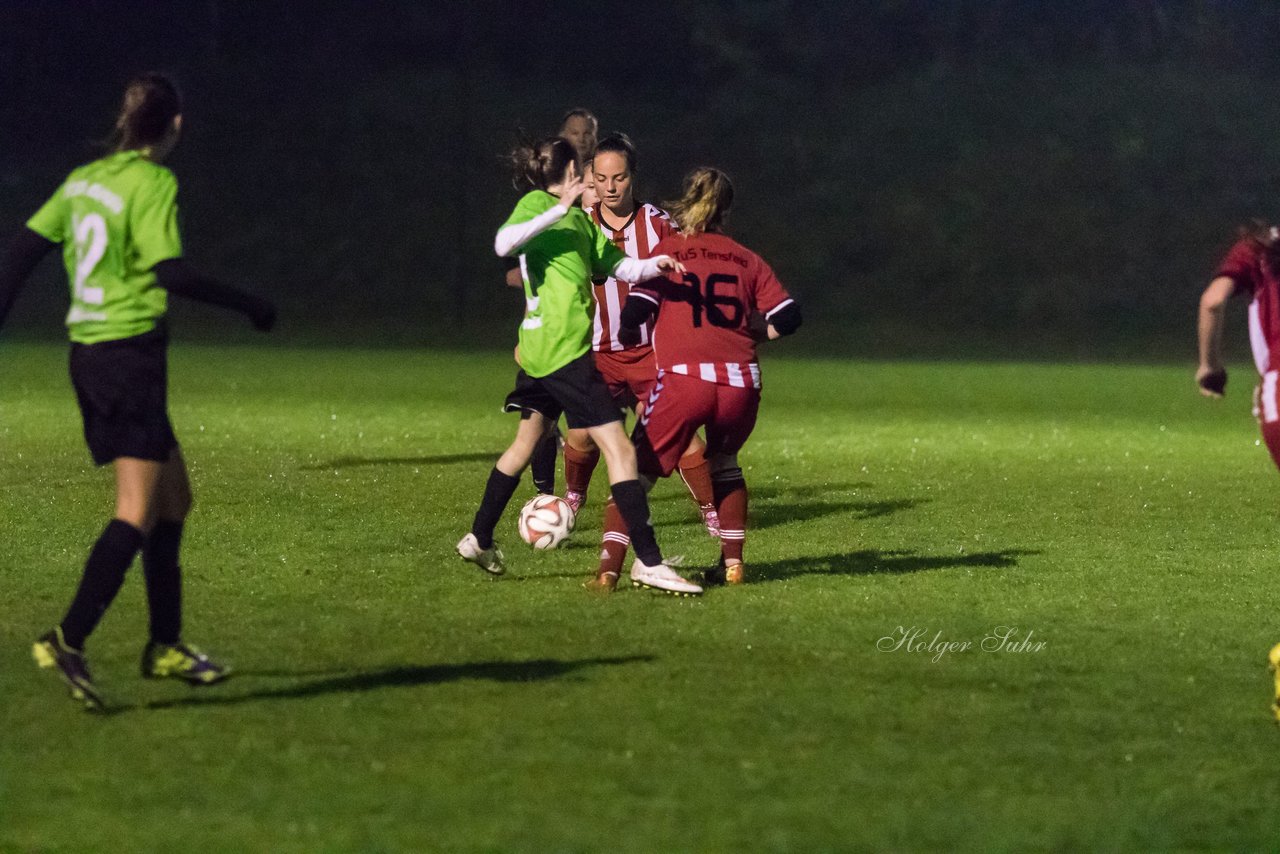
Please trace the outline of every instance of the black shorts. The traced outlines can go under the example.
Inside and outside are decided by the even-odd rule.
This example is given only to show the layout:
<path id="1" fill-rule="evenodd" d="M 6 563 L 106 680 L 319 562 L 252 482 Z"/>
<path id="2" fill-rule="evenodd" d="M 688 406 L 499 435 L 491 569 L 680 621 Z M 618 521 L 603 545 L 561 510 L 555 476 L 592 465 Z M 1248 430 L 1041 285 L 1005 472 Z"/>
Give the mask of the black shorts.
<path id="1" fill-rule="evenodd" d="M 104 465 L 120 457 L 130 457 L 160 462 L 167 461 L 178 444 L 167 413 L 167 335 L 158 329 L 139 336 L 94 344 L 72 343 L 69 362 L 70 373 L 83 419 L 85 438 L 95 464 Z"/>
<path id="2" fill-rule="evenodd" d="M 574 429 L 598 426 L 615 421 L 620 421 L 622 417 L 617 404 L 611 397 L 608 387 L 595 365 L 592 356 L 589 352 L 544 377 L 533 378 L 522 370 L 518 371 L 515 389 L 506 397 L 504 411 L 537 412 L 554 423 L 563 412 L 569 428 Z"/>

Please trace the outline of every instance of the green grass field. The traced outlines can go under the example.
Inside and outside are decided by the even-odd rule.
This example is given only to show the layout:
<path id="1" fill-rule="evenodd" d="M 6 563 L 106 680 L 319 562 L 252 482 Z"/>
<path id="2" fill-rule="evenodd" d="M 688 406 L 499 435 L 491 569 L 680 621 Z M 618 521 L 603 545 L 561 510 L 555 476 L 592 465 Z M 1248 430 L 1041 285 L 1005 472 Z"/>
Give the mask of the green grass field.
<path id="1" fill-rule="evenodd" d="M 579 587 L 595 566 L 603 470 L 570 548 L 537 554 L 516 542 L 513 507 L 502 523 L 512 573 L 495 582 L 454 556 L 491 464 L 514 430 L 497 408 L 513 374 L 505 355 L 387 351 L 228 349 L 177 344 L 172 353 L 172 414 L 191 466 L 197 499 L 185 550 L 188 638 L 233 662 L 240 675 L 210 690 L 140 680 L 136 667 L 147 624 L 138 567 L 87 650 L 115 713 L 87 716 L 29 658 L 30 641 L 59 618 L 110 505 L 109 475 L 88 464 L 61 346 L 3 345 L 0 361 L 0 850 L 222 851 L 597 850 L 1091 850 L 1275 848 L 1279 789 L 1265 652 L 1280 635 L 1275 603 L 1280 482 L 1248 414 L 1249 369 L 1237 369 L 1227 402 L 1205 402 L 1193 392 L 1190 367 L 854 362 L 766 359 L 762 419 L 742 458 L 753 493 L 749 585 L 683 601 L 629 590 L 598 600 Z M 651 502 L 663 549 L 704 565 L 716 554 L 679 483 L 660 483 Z M 881 648 L 911 629 L 973 647 L 944 654 Z M 1022 651 L 983 651 L 981 642 L 1004 625 L 1032 643 Z"/>

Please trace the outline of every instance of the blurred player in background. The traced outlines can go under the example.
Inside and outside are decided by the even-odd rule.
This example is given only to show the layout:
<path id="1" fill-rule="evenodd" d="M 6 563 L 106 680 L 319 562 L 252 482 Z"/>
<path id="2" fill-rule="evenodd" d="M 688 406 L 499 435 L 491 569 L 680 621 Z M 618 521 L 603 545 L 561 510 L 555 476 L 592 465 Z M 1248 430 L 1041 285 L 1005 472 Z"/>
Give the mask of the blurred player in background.
<path id="1" fill-rule="evenodd" d="M 1280 402 L 1277 398 L 1277 379 L 1280 375 L 1280 230 L 1259 221 L 1240 229 L 1239 238 L 1220 263 L 1217 271 L 1201 296 L 1198 320 L 1199 364 L 1195 377 L 1200 393 L 1218 399 L 1226 393 L 1227 373 L 1222 361 L 1222 336 L 1226 303 L 1234 295 L 1250 296 L 1248 312 L 1249 335 L 1255 363 L 1260 379 L 1254 390 L 1254 413 L 1260 422 L 1262 436 L 1276 465 L 1280 468 Z"/>
<path id="2" fill-rule="evenodd" d="M 737 456 L 754 427 L 760 402 L 761 374 L 749 318 L 758 311 L 763 315 L 769 340 L 793 333 L 802 323 L 799 308 L 761 257 L 721 233 L 735 195 L 729 177 L 718 169 L 702 167 L 686 176 L 682 198 L 670 207 L 681 232 L 663 239 L 653 251 L 679 259 L 685 271 L 633 287 L 622 313 L 620 337 L 624 342 L 639 340 L 644 324 L 656 313 L 652 339 L 659 376 L 642 419 L 646 441 L 639 446 L 641 472 L 647 476 L 669 476 L 700 426 L 706 428 L 706 454 L 711 466 L 715 500 L 721 527 L 720 565 L 706 573 L 705 584 L 740 583 L 746 579 L 743 561 L 748 499 L 747 487 Z"/>
<path id="3" fill-rule="evenodd" d="M 599 122 L 590 110 L 579 107 L 567 111 L 562 118 L 556 136 L 566 139 L 574 146 L 584 167 L 584 180 L 585 186 L 580 203 L 583 208 L 591 207 L 596 201 L 589 165 L 595 148 Z M 548 431 L 535 449 L 530 466 L 531 476 L 538 493 L 555 494 L 555 474 L 557 453 L 562 443 L 561 435 L 557 424 L 553 422 L 548 427 Z M 507 268 L 506 281 L 511 288 L 523 288 L 523 281 L 518 266 L 513 264 Z"/>
<path id="4" fill-rule="evenodd" d="M 651 258 L 660 240 L 676 232 L 665 212 L 650 204 L 636 202 L 634 191 L 636 148 L 625 134 L 612 134 L 599 141 L 592 166 L 599 203 L 586 210 L 608 238 L 631 258 Z M 596 364 L 618 406 L 642 411 L 656 379 L 656 368 L 649 340 L 650 324 L 641 327 L 639 343 L 629 346 L 618 340 L 619 318 L 632 285 L 611 276 L 597 281 L 594 290 L 594 325 L 591 342 Z M 585 502 L 588 486 L 600 454 L 585 431 L 570 431 L 564 447 L 566 499 L 576 513 Z M 712 486 L 702 440 L 695 434 L 680 464 L 680 472 L 695 499 L 710 535 L 720 536 Z M 587 586 L 611 591 L 618 580 L 628 544 L 625 526 L 612 501 L 605 508 L 601 560 L 596 579 Z"/>
<path id="5" fill-rule="evenodd" d="M 683 269 L 669 257 L 660 255 L 644 261 L 629 258 L 610 242 L 576 203 L 584 188 L 578 151 L 560 136 L 515 149 L 511 158 L 521 181 L 530 188 L 495 237 L 495 251 L 501 256 L 518 255 L 526 299 L 526 313 L 519 330 L 519 363 L 515 390 L 507 398 L 505 409 L 522 413 L 516 437 L 491 470 L 471 531 L 456 544 L 459 555 L 495 575 L 505 571 L 503 555 L 493 540 L 493 531 L 545 431 L 563 413 L 570 428 L 586 428 L 605 457 L 613 494 L 638 556 L 630 570 L 635 584 L 679 594 L 699 594 L 702 588 L 678 576 L 663 559 L 650 522 L 647 498 L 637 474 L 635 449 L 623 429 L 620 414 L 590 356 L 592 275 L 615 275 L 637 281 Z"/>
<path id="6" fill-rule="evenodd" d="M 14 240 L 0 272 L 0 324 L 4 320 L 20 288 L 41 258 L 61 244 L 72 293 L 66 323 L 71 341 L 70 371 L 83 419 L 85 439 L 96 465 L 113 464 L 116 484 L 116 511 L 90 552 L 75 597 L 61 622 L 34 643 L 33 654 L 40 667 L 56 670 L 87 709 L 100 709 L 104 703 L 83 656 L 85 642 L 113 601 L 135 556 L 141 550 L 150 622 L 150 639 L 143 651 L 141 667 L 145 677 L 172 677 L 202 685 L 222 680 L 230 670 L 181 640 L 181 596 L 180 545 L 192 498 L 187 469 L 167 413 L 166 294 L 173 293 L 243 312 L 259 330 L 269 330 L 276 312 L 268 301 L 203 278 L 185 264 L 177 222 L 176 179 L 162 163 L 178 142 L 182 124 L 180 95 L 171 81 L 160 75 L 147 73 L 129 82 L 116 124 L 112 154 L 75 169 Z"/>

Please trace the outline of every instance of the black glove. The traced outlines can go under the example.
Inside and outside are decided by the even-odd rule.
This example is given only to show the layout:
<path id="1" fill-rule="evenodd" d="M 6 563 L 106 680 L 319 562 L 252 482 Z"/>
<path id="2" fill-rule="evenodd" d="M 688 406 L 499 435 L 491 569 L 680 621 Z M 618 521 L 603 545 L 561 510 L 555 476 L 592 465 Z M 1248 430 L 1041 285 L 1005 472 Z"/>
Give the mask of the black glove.
<path id="1" fill-rule="evenodd" d="M 1227 373 L 1225 369 L 1220 368 L 1210 372 L 1199 379 L 1199 383 L 1200 387 L 1208 391 L 1218 394 L 1224 394 L 1227 383 Z"/>
<path id="2" fill-rule="evenodd" d="M 639 327 L 620 326 L 618 333 L 618 341 L 625 346 L 632 347 L 639 345 L 641 342 L 641 332 Z"/>

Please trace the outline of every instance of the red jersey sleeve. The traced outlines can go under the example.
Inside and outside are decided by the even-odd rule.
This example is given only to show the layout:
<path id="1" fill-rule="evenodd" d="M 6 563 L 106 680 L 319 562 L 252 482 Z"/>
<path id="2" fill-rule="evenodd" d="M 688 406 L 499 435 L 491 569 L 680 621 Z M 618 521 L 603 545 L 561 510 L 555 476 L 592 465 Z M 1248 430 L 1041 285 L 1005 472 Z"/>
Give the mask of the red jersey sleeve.
<path id="1" fill-rule="evenodd" d="M 752 297 L 758 310 L 767 317 L 775 311 L 792 302 L 792 298 L 779 281 L 771 267 L 757 255 L 753 257 L 756 268 L 754 272 Z"/>
<path id="2" fill-rule="evenodd" d="M 1213 278 L 1224 277 L 1232 279 L 1236 284 L 1236 290 L 1251 293 L 1256 291 L 1261 283 L 1261 248 L 1254 240 L 1242 239 L 1233 245 L 1219 265 Z"/>

